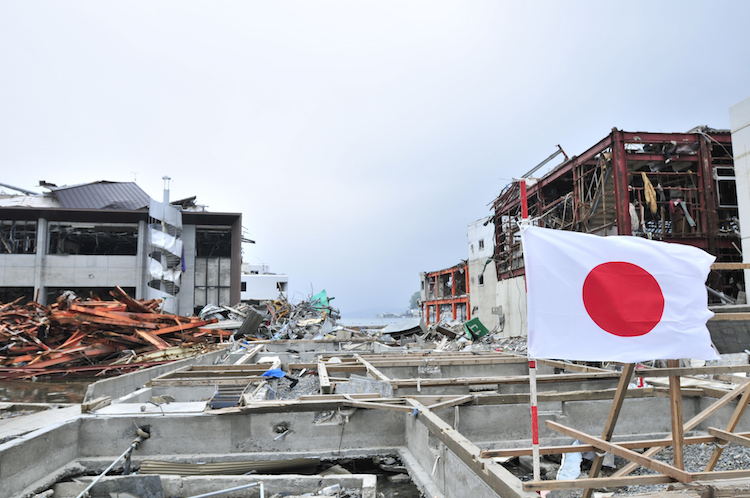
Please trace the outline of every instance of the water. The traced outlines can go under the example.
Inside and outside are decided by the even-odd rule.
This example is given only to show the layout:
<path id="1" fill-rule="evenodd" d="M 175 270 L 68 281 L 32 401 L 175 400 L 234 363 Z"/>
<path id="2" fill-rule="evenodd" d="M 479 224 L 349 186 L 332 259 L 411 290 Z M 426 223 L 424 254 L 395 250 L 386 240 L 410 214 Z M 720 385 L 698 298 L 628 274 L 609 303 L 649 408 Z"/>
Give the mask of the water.
<path id="1" fill-rule="evenodd" d="M 30 403 L 82 403 L 88 384 L 96 381 L 91 379 L 78 379 L 74 380 L 66 379 L 50 379 L 42 381 L 20 380 L 0 380 L 0 401 L 5 402 Z"/>
<path id="2" fill-rule="evenodd" d="M 369 318 L 340 318 L 336 323 L 345 327 L 351 328 L 364 327 L 384 327 L 391 324 L 402 322 L 406 320 L 410 320 L 411 318 L 400 317 L 388 318 L 383 318 L 371 317 Z"/>

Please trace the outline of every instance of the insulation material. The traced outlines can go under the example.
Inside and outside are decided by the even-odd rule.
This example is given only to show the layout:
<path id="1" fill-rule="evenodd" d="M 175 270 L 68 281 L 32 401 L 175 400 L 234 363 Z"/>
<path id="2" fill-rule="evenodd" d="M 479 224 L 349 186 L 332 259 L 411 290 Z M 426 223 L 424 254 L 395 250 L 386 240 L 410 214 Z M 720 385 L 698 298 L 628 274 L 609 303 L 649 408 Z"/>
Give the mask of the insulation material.
<path id="1" fill-rule="evenodd" d="M 182 241 L 166 233 L 150 228 L 149 231 L 151 244 L 155 247 L 163 250 L 178 257 L 182 257 L 182 251 L 183 245 Z"/>
<path id="2" fill-rule="evenodd" d="M 182 227 L 181 211 L 173 206 L 166 205 L 153 199 L 152 198 L 149 207 L 149 216 L 156 219 L 178 228 Z"/>
<path id="3" fill-rule="evenodd" d="M 152 279 L 157 280 L 162 280 L 174 283 L 174 284 L 179 286 L 182 272 L 180 268 L 164 269 L 158 261 L 154 259 L 150 259 L 149 268 L 149 274 Z"/>

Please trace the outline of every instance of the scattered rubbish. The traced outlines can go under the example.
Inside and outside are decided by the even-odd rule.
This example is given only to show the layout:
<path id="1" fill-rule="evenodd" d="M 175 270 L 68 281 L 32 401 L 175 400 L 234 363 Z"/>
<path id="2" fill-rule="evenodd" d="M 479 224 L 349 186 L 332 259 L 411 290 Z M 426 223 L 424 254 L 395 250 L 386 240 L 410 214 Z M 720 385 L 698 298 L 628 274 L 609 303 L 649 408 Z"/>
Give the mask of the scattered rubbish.
<path id="1" fill-rule="evenodd" d="M 420 318 L 414 318 L 386 326 L 382 331 L 382 335 L 388 335 L 397 340 L 402 337 L 417 334 L 421 335 L 426 333 L 427 331 L 424 321 Z"/>
<path id="2" fill-rule="evenodd" d="M 465 330 L 476 340 L 488 334 L 489 330 L 482 324 L 478 317 L 476 317 L 464 323 Z"/>
<path id="3" fill-rule="evenodd" d="M 556 477 L 557 480 L 573 480 L 578 478 L 581 472 L 581 466 L 583 458 L 581 453 L 565 453 L 562 458 L 562 462 Z M 572 444 L 580 444 L 577 440 Z"/>

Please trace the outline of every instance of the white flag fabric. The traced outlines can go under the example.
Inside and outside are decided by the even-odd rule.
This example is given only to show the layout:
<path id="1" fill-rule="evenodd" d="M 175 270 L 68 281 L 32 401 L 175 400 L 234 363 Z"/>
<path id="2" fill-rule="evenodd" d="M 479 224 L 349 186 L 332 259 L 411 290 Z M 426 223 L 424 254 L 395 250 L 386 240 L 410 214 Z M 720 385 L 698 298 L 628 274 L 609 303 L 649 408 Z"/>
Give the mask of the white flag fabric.
<path id="1" fill-rule="evenodd" d="M 701 249 L 686 245 L 653 241 L 631 236 L 600 236 L 529 226 L 522 232 L 527 291 L 528 335 L 528 357 L 591 361 L 635 362 L 656 359 L 715 359 L 719 357 L 713 346 L 705 322 L 714 315 L 708 309 L 705 281 L 715 258 Z"/>

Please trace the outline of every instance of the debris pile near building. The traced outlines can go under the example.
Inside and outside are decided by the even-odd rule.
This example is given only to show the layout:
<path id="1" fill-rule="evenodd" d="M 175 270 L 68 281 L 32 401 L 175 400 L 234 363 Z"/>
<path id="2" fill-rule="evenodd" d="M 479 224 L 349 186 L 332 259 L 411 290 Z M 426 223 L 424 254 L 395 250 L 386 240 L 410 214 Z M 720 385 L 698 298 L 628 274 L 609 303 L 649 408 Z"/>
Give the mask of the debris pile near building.
<path id="1" fill-rule="evenodd" d="M 328 298 L 325 289 L 309 299 L 295 304 L 288 301 L 281 295 L 278 300 L 264 302 L 259 306 L 254 307 L 248 306 L 240 312 L 244 315 L 243 321 L 238 331 L 238 336 L 253 340 L 267 340 L 294 339 L 318 340 L 334 336 L 341 327 L 336 326 L 336 322 L 340 317 L 339 310 L 331 306 L 330 302 L 333 298 Z M 205 308 L 199 316 L 209 316 Z M 240 306 L 232 308 L 224 307 L 233 311 L 239 311 Z"/>
<path id="2" fill-rule="evenodd" d="M 114 301 L 82 300 L 70 292 L 63 293 L 55 303 L 47 307 L 34 302 L 21 305 L 16 301 L 0 305 L 0 378 L 21 378 L 44 374 L 62 374 L 79 372 L 100 373 L 116 368 L 121 371 L 143 366 L 175 359 L 162 354 L 166 351 L 195 354 L 205 351 L 209 345 L 224 342 L 232 333 L 226 330 L 203 328 L 217 320 L 213 319 L 188 318 L 159 312 L 160 300 L 135 300 L 118 287 L 111 293 Z M 143 356 L 155 352 L 163 353 L 156 356 Z"/>

